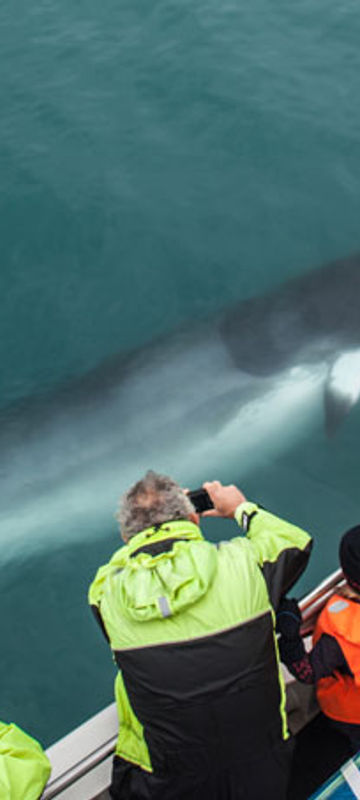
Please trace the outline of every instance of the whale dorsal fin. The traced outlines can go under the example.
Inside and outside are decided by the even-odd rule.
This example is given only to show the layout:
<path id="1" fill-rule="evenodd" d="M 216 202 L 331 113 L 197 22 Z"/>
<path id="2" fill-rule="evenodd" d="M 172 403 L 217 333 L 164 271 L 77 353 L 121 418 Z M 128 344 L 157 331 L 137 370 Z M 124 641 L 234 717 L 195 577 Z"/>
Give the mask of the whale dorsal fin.
<path id="1" fill-rule="evenodd" d="M 329 371 L 325 387 L 324 401 L 325 405 L 325 419 L 326 431 L 329 436 L 333 436 L 351 409 L 358 401 L 360 397 L 360 349 L 343 352 L 333 363 Z"/>

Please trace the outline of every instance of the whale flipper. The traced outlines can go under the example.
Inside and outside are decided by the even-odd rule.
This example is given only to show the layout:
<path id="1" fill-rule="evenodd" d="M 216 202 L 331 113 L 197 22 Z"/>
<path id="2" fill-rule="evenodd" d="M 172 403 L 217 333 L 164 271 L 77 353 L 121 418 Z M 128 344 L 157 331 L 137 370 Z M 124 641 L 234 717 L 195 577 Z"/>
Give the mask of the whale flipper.
<path id="1" fill-rule="evenodd" d="M 328 436 L 332 436 L 336 431 L 352 408 L 358 401 L 360 397 L 360 348 L 342 353 L 333 363 L 329 371 L 324 390 L 325 418 L 325 425 Z"/>

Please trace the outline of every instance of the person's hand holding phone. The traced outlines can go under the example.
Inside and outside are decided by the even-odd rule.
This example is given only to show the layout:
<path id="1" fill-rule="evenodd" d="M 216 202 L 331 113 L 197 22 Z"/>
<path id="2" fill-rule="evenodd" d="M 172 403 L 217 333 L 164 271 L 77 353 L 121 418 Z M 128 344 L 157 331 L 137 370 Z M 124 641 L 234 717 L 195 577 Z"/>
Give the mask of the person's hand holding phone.
<path id="1" fill-rule="evenodd" d="M 210 482 L 204 482 L 203 487 L 208 493 L 214 506 L 214 509 L 203 512 L 203 516 L 222 517 L 233 518 L 237 507 L 242 503 L 246 501 L 246 498 L 242 492 L 234 485 L 223 486 L 220 481 L 214 481 Z"/>

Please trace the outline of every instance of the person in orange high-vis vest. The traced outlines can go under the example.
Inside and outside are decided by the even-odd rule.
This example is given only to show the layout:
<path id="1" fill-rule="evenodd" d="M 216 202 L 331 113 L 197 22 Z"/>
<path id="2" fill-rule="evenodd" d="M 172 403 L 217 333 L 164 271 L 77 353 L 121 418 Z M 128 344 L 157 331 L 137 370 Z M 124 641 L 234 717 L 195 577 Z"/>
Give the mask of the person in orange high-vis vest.
<path id="1" fill-rule="evenodd" d="M 350 595 L 334 594 L 323 609 L 316 625 L 313 640 L 315 645 L 324 636 L 329 636 L 335 639 L 340 647 L 348 668 L 347 670 L 337 670 L 331 675 L 320 679 L 317 684 L 317 696 L 319 704 L 325 714 L 335 720 L 360 726 L 360 597 L 354 597 Z"/>
<path id="2" fill-rule="evenodd" d="M 346 583 L 341 589 L 328 600 L 317 621 L 313 637 L 314 647 L 310 653 L 306 653 L 300 634 L 301 616 L 297 608 L 296 601 L 284 599 L 279 609 L 277 619 L 277 628 L 280 633 L 280 648 L 281 658 L 293 675 L 303 682 L 316 683 L 317 697 L 321 709 L 335 727 L 349 737 L 353 752 L 360 750 L 360 526 L 356 526 L 343 535 L 340 543 L 339 556 Z"/>

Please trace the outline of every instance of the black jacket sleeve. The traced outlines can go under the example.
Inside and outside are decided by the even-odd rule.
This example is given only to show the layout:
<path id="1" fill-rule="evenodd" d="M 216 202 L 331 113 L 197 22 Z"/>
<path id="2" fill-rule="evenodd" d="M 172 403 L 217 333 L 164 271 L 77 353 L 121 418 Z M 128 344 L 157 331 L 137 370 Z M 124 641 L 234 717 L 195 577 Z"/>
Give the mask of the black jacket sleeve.
<path id="1" fill-rule="evenodd" d="M 349 668 L 340 646 L 336 639 L 328 634 L 323 634 L 318 641 L 310 653 L 306 653 L 304 645 L 300 636 L 296 639 L 287 639 L 281 636 L 279 644 L 280 656 L 282 661 L 293 675 L 300 681 L 306 683 L 316 683 L 322 678 L 332 675 L 336 670 L 348 674 L 352 674 Z"/>

